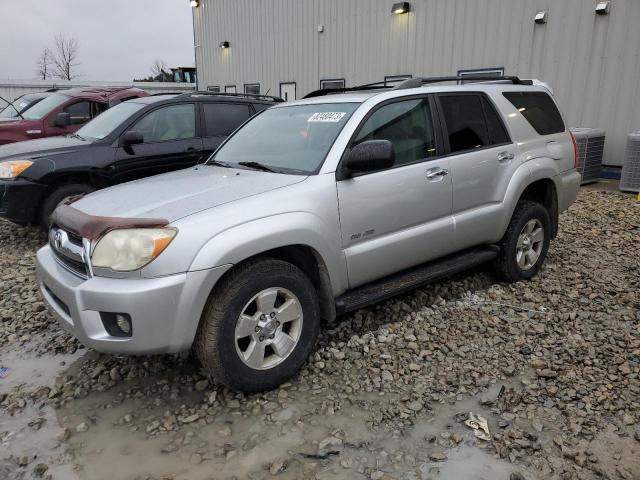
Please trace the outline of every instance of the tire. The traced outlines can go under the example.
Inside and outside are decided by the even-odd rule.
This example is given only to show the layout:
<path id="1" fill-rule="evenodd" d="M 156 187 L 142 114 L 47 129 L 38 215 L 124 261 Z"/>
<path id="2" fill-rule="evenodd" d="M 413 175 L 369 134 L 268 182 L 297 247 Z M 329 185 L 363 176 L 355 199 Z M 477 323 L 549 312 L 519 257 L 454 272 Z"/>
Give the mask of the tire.
<path id="1" fill-rule="evenodd" d="M 550 215 L 546 208 L 538 203 L 523 200 L 518 203 L 503 239 L 499 242 L 500 250 L 499 256 L 494 263 L 494 271 L 499 278 L 508 282 L 515 282 L 523 280 L 528 280 L 535 276 L 541 268 L 546 258 L 552 233 Z M 537 233 L 539 228 L 543 229 L 541 235 Z"/>
<path id="2" fill-rule="evenodd" d="M 234 268 L 223 281 L 214 287 L 205 307 L 195 340 L 196 353 L 202 364 L 213 380 L 243 393 L 254 393 L 274 389 L 298 372 L 314 349 L 320 326 L 320 312 L 318 298 L 313 284 L 301 270 L 288 262 L 268 258 L 246 262 Z M 282 333 L 294 340 L 294 344 L 284 338 Z M 274 313 L 271 304 L 279 311 Z M 300 320 L 288 320 L 295 317 Z M 264 346 L 264 355 L 260 351 Z"/>
<path id="3" fill-rule="evenodd" d="M 48 195 L 42 205 L 39 219 L 38 219 L 40 228 L 47 232 L 50 225 L 50 216 L 58 205 L 63 201 L 68 198 L 93 192 L 96 189 L 86 184 L 70 184 L 61 186 Z"/>

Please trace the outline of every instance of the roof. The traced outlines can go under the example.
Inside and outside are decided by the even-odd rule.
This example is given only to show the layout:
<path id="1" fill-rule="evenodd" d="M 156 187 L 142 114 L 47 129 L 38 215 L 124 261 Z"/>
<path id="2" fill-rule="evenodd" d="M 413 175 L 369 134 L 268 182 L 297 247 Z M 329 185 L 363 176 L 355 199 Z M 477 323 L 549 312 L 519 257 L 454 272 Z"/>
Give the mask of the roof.
<path id="1" fill-rule="evenodd" d="M 78 87 L 64 90 L 63 94 L 71 97 L 86 96 L 99 97 L 105 100 L 120 96 L 125 93 L 132 92 L 144 92 L 140 89 L 135 87 Z"/>
<path id="2" fill-rule="evenodd" d="M 176 100 L 178 99 L 196 101 L 234 102 L 259 103 L 273 105 L 280 104 L 283 100 L 278 97 L 273 97 L 264 95 L 242 94 L 219 93 L 213 92 L 191 92 L 169 93 L 154 94 L 146 97 L 137 98 L 130 101 L 132 101 L 143 104 L 151 104 L 163 101 Z"/>

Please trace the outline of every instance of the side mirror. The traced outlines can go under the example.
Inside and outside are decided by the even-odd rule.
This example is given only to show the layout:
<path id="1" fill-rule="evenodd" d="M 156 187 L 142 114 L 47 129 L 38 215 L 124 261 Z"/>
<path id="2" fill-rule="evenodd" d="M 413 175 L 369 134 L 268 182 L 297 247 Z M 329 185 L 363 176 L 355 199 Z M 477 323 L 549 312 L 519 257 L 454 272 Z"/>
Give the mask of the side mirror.
<path id="1" fill-rule="evenodd" d="M 53 123 L 54 126 L 62 128 L 71 125 L 72 123 L 70 114 L 65 112 L 59 112 L 55 117 Z"/>
<path id="2" fill-rule="evenodd" d="M 134 131 L 129 131 L 124 134 L 122 138 L 121 143 L 124 147 L 143 143 L 144 139 L 142 133 Z"/>
<path id="3" fill-rule="evenodd" d="M 393 166 L 395 162 L 395 153 L 393 145 L 389 140 L 370 140 L 361 143 L 352 148 L 343 162 L 342 167 L 343 178 L 350 178 L 355 173 L 360 173 L 381 170 Z"/>

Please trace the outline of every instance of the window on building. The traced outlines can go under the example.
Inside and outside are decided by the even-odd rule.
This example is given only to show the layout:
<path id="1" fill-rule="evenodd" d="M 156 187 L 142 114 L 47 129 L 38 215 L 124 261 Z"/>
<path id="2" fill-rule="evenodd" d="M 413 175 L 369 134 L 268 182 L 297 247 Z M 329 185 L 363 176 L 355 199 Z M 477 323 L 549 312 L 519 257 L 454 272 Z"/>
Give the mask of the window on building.
<path id="1" fill-rule="evenodd" d="M 412 75 L 408 74 L 406 75 L 389 75 L 384 77 L 385 86 L 394 86 L 408 79 L 412 78 Z"/>
<path id="2" fill-rule="evenodd" d="M 213 92 L 216 93 L 220 93 L 221 89 L 220 90 L 220 86 L 216 85 L 217 86 L 207 86 L 207 91 Z"/>
<path id="3" fill-rule="evenodd" d="M 504 67 L 497 67 L 495 68 L 489 68 L 473 69 L 459 70 L 457 74 L 458 77 L 472 76 L 475 77 L 487 77 L 504 76 Z M 469 82 L 462 80 L 458 83 L 464 84 Z"/>
<path id="4" fill-rule="evenodd" d="M 565 126 L 560 113 L 552 98 L 547 93 L 541 92 L 504 92 L 503 94 L 520 112 L 536 131 L 539 135 L 546 135 L 564 132 Z"/>
<path id="5" fill-rule="evenodd" d="M 203 105 L 204 111 L 206 137 L 217 136 L 227 136 L 248 119 L 252 113 L 248 104 L 222 103 L 206 103 Z"/>
<path id="6" fill-rule="evenodd" d="M 233 93 L 233 94 L 237 93 L 236 86 L 234 85 L 229 85 L 225 86 L 225 93 Z"/>
<path id="7" fill-rule="evenodd" d="M 395 166 L 410 164 L 437 154 L 434 132 L 429 105 L 427 99 L 412 99 L 392 103 L 384 105 L 374 112 L 361 128 L 356 136 L 354 144 L 358 144 L 368 140 L 389 140 L 393 144 L 396 158 Z"/>
<path id="8" fill-rule="evenodd" d="M 195 109 L 193 104 L 183 104 L 181 105 L 172 105 L 156 109 L 146 115 L 134 125 L 131 130 L 142 134 L 145 143 L 149 143 L 172 140 L 195 138 Z"/>
<path id="9" fill-rule="evenodd" d="M 248 94 L 259 95 L 260 93 L 260 84 L 245 84 L 244 87 L 244 93 Z"/>
<path id="10" fill-rule="evenodd" d="M 320 81 L 320 89 L 341 89 L 345 88 L 345 79 L 325 79 Z"/>
<path id="11" fill-rule="evenodd" d="M 445 122 L 451 152 L 453 153 L 471 150 L 508 142 L 508 136 L 501 121 L 490 104 L 481 94 L 465 94 L 463 95 L 440 95 L 439 98 Z"/>

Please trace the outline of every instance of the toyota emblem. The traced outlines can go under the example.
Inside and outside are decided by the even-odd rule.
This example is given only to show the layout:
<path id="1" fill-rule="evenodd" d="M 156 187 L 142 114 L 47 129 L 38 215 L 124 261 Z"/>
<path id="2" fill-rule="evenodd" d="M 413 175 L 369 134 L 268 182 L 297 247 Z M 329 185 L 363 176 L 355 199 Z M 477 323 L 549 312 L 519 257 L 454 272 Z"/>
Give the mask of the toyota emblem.
<path id="1" fill-rule="evenodd" d="M 60 231 L 56 231 L 54 238 L 54 244 L 57 249 L 60 249 L 62 246 L 62 234 Z"/>

